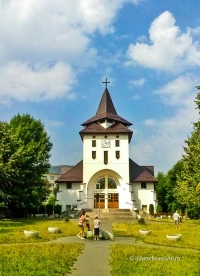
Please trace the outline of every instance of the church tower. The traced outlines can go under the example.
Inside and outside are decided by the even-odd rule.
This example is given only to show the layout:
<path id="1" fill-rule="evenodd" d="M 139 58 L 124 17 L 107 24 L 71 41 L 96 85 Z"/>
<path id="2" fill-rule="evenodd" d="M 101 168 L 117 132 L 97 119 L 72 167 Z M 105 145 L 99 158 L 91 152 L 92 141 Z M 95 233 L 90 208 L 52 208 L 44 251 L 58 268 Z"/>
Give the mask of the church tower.
<path id="1" fill-rule="evenodd" d="M 108 90 L 107 87 L 103 94 L 95 116 L 94 116 L 82 124 L 84 128 L 80 133 L 83 143 L 83 182 L 86 183 L 87 191 L 88 205 L 93 206 L 98 208 L 100 203 L 100 208 L 108 209 L 113 208 L 127 208 L 127 204 L 125 203 L 125 199 L 131 205 L 131 200 L 128 183 L 129 183 L 129 145 L 132 135 L 132 131 L 128 128 L 132 124 L 118 115 L 115 108 Z M 96 205 L 94 199 L 96 198 Z"/>

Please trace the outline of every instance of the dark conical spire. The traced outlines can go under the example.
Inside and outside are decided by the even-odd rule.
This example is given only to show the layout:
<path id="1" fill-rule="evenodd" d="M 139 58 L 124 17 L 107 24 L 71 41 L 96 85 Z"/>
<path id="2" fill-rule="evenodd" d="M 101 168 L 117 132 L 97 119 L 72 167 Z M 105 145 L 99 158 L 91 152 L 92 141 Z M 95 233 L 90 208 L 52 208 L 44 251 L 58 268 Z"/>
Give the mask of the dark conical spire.
<path id="1" fill-rule="evenodd" d="M 92 123 L 102 122 L 102 120 L 108 120 L 114 122 L 112 123 L 117 122 L 122 124 L 125 126 L 129 126 L 133 124 L 131 123 L 119 116 L 118 115 L 115 108 L 113 103 L 109 92 L 107 88 L 108 87 L 106 87 L 101 99 L 100 103 L 97 110 L 96 115 L 91 118 L 83 123 L 82 126 L 87 126 L 91 124 Z"/>
<path id="2" fill-rule="evenodd" d="M 108 117 L 105 115 L 109 114 L 111 115 L 111 114 L 116 116 L 117 114 L 117 112 L 116 111 L 110 95 L 107 88 L 106 88 L 102 96 L 98 109 L 96 113 L 96 116 L 100 116 L 104 114 L 105 117 Z"/>

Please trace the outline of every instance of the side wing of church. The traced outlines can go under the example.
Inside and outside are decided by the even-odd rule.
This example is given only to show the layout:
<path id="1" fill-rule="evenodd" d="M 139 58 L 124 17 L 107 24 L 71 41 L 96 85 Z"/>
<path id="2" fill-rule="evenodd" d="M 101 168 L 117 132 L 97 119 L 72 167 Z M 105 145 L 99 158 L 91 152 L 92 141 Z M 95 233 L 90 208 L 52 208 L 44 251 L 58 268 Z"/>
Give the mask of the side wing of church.
<path id="1" fill-rule="evenodd" d="M 150 203 L 154 205 L 154 211 L 156 208 L 156 200 L 155 185 L 157 181 L 154 175 L 154 166 L 140 166 L 129 158 L 129 144 L 131 140 L 133 132 L 129 128 L 132 124 L 118 115 L 116 111 L 107 87 L 103 94 L 95 116 L 86 121 L 82 124 L 83 130 L 79 132 L 83 143 L 83 160 L 81 161 L 60 177 L 56 181 L 59 187 L 59 191 L 57 195 L 57 203 L 62 205 L 62 211 L 75 207 L 79 209 L 95 209 L 100 208 L 106 211 L 112 209 L 144 210 L 148 212 Z"/>

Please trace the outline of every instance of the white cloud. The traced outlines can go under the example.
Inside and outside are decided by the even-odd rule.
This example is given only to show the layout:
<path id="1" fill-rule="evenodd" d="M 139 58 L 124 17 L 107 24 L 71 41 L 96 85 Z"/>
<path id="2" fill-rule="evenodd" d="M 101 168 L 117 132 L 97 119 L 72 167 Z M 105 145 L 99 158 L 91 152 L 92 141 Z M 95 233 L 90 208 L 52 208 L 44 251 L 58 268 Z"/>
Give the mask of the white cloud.
<path id="1" fill-rule="evenodd" d="M 193 39 L 193 35 L 198 33 L 199 29 L 197 28 L 193 30 L 189 28 L 187 30 L 185 33 L 181 31 L 179 27 L 175 25 L 175 19 L 171 13 L 167 11 L 163 13 L 153 21 L 149 30 L 150 40 L 150 44 L 141 43 L 131 44 L 128 50 L 127 55 L 131 62 L 136 63 L 145 67 L 156 69 L 165 70 L 173 72 L 178 72 L 183 70 L 187 67 L 192 67 L 200 64 L 200 59 L 199 42 Z"/>
<path id="2" fill-rule="evenodd" d="M 138 86 L 143 86 L 146 80 L 144 79 L 146 78 L 141 78 L 137 80 L 132 80 L 129 82 L 131 85 Z"/>
<path id="3" fill-rule="evenodd" d="M 0 67 L 0 102 L 4 103 L 9 101 L 9 99 L 14 99 L 20 101 L 38 101 L 56 98 L 65 97 L 71 99 L 75 97 L 75 95 L 69 92 L 73 84 L 75 84 L 76 80 L 75 76 L 71 67 L 63 63 L 59 62 L 50 68 L 46 67 L 42 67 L 39 65 L 35 66 L 35 68 L 30 67 L 27 63 L 16 62 L 12 62 Z"/>
<path id="4" fill-rule="evenodd" d="M 154 90 L 154 94 L 158 94 L 161 98 L 164 103 L 168 105 L 175 105 L 180 106 L 193 104 L 195 96 L 197 92 L 196 88 L 195 88 L 200 82 L 200 77 L 196 77 L 190 74 L 186 74 L 178 77 L 164 86 L 155 91 Z"/>
<path id="5" fill-rule="evenodd" d="M 130 2 L 136 5 L 143 0 L 66 0 L 25 0 L 9 0 L 1 2 L 0 15 L 1 20 L 0 29 L 0 103 L 6 104 L 12 99 L 23 101 L 35 101 L 67 96 L 69 99 L 76 96 L 69 92 L 75 82 L 76 77 L 81 71 L 87 67 L 96 65 L 98 58 L 98 52 L 92 45 L 92 35 L 96 32 L 103 34 L 112 33 L 114 30 L 112 25 L 119 9 L 122 7 L 125 2 Z"/>

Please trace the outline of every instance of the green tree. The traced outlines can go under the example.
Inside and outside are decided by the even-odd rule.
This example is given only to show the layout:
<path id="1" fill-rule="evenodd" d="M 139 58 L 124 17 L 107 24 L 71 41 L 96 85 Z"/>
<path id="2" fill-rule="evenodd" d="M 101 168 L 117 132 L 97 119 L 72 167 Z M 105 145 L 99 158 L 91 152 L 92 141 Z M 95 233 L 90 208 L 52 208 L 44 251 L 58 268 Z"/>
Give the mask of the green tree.
<path id="1" fill-rule="evenodd" d="M 176 192 L 177 201 L 181 204 L 185 205 L 190 213 L 195 214 L 193 215 L 200 213 L 200 119 L 195 123 L 193 123 L 193 130 L 190 137 L 185 141 L 186 145 L 184 148 L 183 163 L 183 168 L 181 173 L 179 177 L 178 176 L 177 186 L 175 190 Z M 200 116 L 200 92 L 198 92 L 195 101 L 198 111 Z M 196 87 L 199 89 L 200 91 L 200 87 Z"/>
<path id="2" fill-rule="evenodd" d="M 158 172 L 157 177 L 156 177 L 158 181 L 158 182 L 155 189 L 156 190 L 156 194 L 158 202 L 158 204 L 161 208 L 163 212 L 167 212 L 168 207 L 166 202 L 165 202 L 166 186 L 165 188 L 166 182 L 166 178 L 167 178 L 165 174 L 161 172 Z"/>
<path id="3" fill-rule="evenodd" d="M 159 172 L 157 176 L 158 182 L 156 186 L 156 191 L 157 195 L 158 205 L 161 206 L 163 212 L 173 212 L 175 207 L 176 208 L 181 208 L 180 203 L 178 203 L 175 192 L 175 188 L 177 184 L 177 178 L 180 174 L 183 168 L 183 160 L 179 160 L 170 170 L 166 174 Z"/>
<path id="4" fill-rule="evenodd" d="M 48 171 L 50 166 L 49 161 L 50 153 L 52 145 L 41 121 L 35 119 L 28 114 L 22 115 L 19 114 L 11 119 L 10 123 L 0 122 L 0 201 L 5 203 L 12 215 L 21 216 L 28 212 L 28 210 L 40 206 L 48 194 L 48 188 L 47 181 L 41 177 Z"/>

